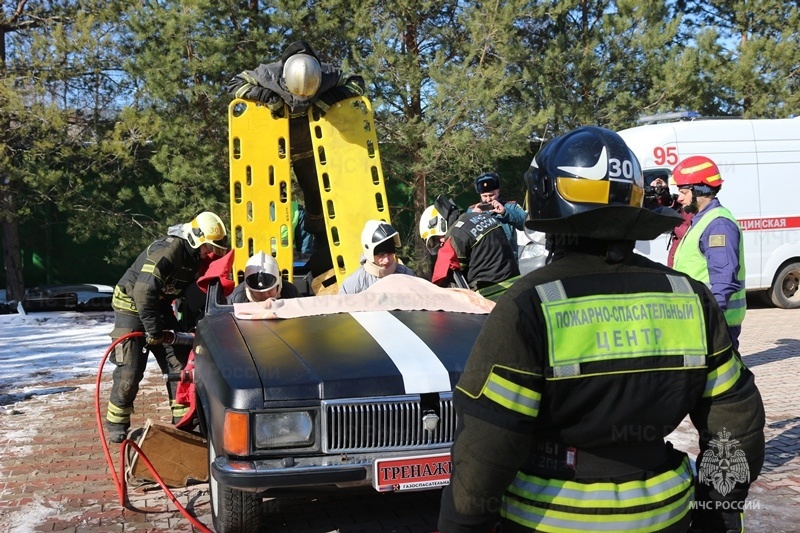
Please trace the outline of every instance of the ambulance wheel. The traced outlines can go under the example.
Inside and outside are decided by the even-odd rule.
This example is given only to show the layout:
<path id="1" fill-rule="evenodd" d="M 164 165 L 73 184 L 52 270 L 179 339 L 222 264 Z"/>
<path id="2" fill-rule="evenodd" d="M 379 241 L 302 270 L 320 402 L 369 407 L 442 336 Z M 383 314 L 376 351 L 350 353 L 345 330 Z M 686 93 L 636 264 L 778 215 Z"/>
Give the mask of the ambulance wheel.
<path id="1" fill-rule="evenodd" d="M 773 285 L 767 290 L 771 301 L 776 307 L 787 309 L 800 308 L 800 262 L 794 262 L 786 265 L 780 270 L 775 279 Z"/>
<path id="2" fill-rule="evenodd" d="M 211 437 L 208 441 L 208 460 L 209 490 L 211 503 L 212 519 L 214 528 L 217 533 L 259 532 L 261 528 L 262 516 L 262 498 L 256 494 L 237 490 L 218 483 L 213 476 L 212 465 L 216 456 Z"/>

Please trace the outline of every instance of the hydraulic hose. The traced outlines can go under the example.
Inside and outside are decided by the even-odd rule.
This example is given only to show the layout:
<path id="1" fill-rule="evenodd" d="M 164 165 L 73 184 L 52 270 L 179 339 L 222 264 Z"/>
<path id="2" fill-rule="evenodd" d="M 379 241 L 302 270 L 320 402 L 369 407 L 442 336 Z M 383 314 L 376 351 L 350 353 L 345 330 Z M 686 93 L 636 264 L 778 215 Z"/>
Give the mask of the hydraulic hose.
<path id="1" fill-rule="evenodd" d="M 96 420 L 101 443 L 118 495 L 121 507 L 127 507 L 128 502 L 125 475 L 125 459 L 128 446 L 134 449 L 165 493 L 181 514 L 187 518 L 198 530 L 204 533 L 211 533 L 210 529 L 203 524 L 182 505 L 168 487 L 137 444 L 129 439 L 125 439 L 120 445 L 120 457 L 121 461 L 119 475 L 115 470 L 113 461 L 106 441 L 100 405 L 100 391 L 103 368 L 110 354 L 119 343 L 134 337 L 143 336 L 144 332 L 133 332 L 116 339 L 107 349 L 99 366 L 96 382 L 95 402 Z M 177 334 L 171 343 L 178 343 Z"/>

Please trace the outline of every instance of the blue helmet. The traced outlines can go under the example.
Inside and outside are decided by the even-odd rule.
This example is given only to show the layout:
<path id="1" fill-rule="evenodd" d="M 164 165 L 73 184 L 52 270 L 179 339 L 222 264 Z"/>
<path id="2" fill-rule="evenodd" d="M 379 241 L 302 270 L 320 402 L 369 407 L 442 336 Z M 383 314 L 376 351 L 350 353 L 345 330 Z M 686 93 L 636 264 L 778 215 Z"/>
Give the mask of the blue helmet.
<path id="1" fill-rule="evenodd" d="M 643 208 L 644 188 L 643 174 L 638 159 L 617 133 L 601 127 L 584 126 L 551 140 L 537 153 L 525 175 L 528 199 L 528 217 L 525 227 L 550 234 L 564 234 L 611 240 L 649 240 L 674 227 L 683 220 L 677 212 L 670 210 L 664 214 Z"/>

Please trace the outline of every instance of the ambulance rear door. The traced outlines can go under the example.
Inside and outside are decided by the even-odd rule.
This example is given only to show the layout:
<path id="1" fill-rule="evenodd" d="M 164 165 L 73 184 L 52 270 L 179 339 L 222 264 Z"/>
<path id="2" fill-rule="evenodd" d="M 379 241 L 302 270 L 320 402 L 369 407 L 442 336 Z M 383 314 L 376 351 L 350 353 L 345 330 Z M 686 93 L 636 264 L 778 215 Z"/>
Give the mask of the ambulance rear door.
<path id="1" fill-rule="evenodd" d="M 783 307 L 800 307 L 800 295 L 797 290 L 798 272 L 796 268 L 786 273 L 786 266 L 800 262 L 800 203 L 797 198 L 797 184 L 800 177 L 800 118 L 771 120 L 752 120 L 759 171 L 760 219 L 743 218 L 737 214 L 745 234 L 760 234 L 762 255 L 760 265 L 761 278 L 759 286 L 781 293 L 774 303 Z"/>

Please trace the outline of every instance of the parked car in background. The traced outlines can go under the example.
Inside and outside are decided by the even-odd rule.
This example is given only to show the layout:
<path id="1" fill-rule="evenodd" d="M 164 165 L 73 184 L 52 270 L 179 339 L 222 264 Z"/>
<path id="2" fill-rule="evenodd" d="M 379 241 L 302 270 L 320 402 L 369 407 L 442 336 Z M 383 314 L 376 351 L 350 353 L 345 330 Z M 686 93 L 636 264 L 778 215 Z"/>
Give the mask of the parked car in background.
<path id="1" fill-rule="evenodd" d="M 70 310 L 75 311 L 104 311 L 111 310 L 111 302 L 114 288 L 106 285 L 88 284 L 75 284 L 73 285 L 52 285 L 38 286 L 27 290 L 22 302 L 22 306 L 25 312 L 60 311 Z"/>

